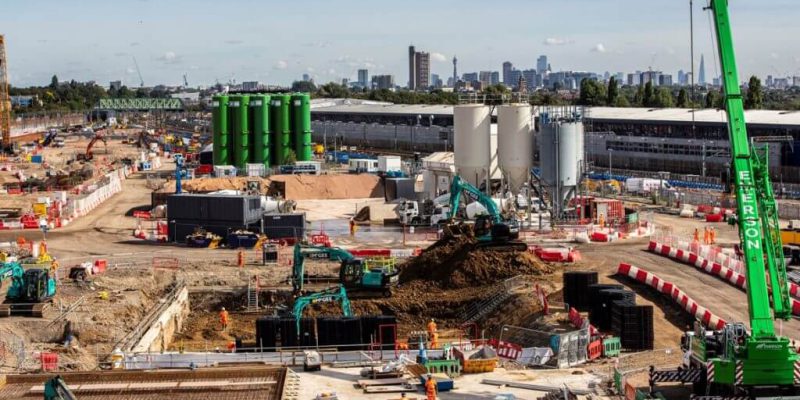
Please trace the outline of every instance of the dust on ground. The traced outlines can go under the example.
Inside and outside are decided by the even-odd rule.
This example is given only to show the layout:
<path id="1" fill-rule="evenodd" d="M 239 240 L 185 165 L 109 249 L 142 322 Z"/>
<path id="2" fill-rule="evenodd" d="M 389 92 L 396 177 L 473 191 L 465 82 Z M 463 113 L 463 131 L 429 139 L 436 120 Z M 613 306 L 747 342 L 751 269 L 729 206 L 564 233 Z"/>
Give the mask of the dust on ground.
<path id="1" fill-rule="evenodd" d="M 383 186 L 379 177 L 371 174 L 333 174 L 329 175 L 274 175 L 267 178 L 261 178 L 262 194 L 268 194 L 271 186 L 281 189 L 286 199 L 298 200 L 327 199 L 358 199 L 383 197 Z M 182 183 L 183 190 L 190 192 L 207 192 L 221 190 L 244 190 L 249 180 L 260 178 L 238 177 L 229 177 L 225 178 L 199 178 L 186 181 Z"/>

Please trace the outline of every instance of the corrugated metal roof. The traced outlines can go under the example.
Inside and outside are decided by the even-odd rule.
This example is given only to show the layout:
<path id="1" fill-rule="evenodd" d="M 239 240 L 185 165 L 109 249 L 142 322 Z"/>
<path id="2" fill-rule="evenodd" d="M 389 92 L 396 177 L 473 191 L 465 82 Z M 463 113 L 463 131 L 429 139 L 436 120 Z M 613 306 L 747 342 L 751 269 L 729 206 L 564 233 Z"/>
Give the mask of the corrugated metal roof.
<path id="1" fill-rule="evenodd" d="M 644 108 L 628 108 L 594 107 L 588 111 L 588 118 L 601 120 L 628 120 L 662 122 L 692 122 L 692 109 L 678 108 L 654 109 Z M 751 124 L 778 125 L 800 125 L 800 112 L 776 110 L 746 110 L 744 119 Z M 725 110 L 707 109 L 699 109 L 694 112 L 695 121 L 702 123 L 725 123 L 727 119 Z"/>
<path id="2" fill-rule="evenodd" d="M 351 104 L 332 101 L 318 103 L 312 112 L 388 115 L 440 115 L 453 116 L 453 105 L 424 105 L 384 104 L 372 104 L 365 102 Z M 629 108 L 593 107 L 588 109 L 587 117 L 596 120 L 621 120 L 684 123 L 692 122 L 692 114 L 691 109 L 679 108 Z M 800 111 L 770 110 L 749 110 L 745 112 L 745 120 L 751 124 L 790 126 L 800 126 Z M 723 110 L 709 109 L 699 109 L 694 112 L 695 121 L 699 123 L 726 123 L 726 115 Z"/>

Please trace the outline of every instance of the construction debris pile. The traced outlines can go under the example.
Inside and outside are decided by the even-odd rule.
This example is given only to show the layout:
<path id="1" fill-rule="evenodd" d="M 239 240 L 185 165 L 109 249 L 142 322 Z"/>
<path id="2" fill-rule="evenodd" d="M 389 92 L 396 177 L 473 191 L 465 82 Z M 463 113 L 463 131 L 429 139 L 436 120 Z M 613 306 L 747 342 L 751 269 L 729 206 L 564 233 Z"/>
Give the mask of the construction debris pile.
<path id="1" fill-rule="evenodd" d="M 428 248 L 419 256 L 400 266 L 401 271 L 400 278 L 401 284 L 417 280 L 424 280 L 446 289 L 454 289 L 489 285 L 519 275 L 539 275 L 553 272 L 552 267 L 539 261 L 536 257 L 527 252 L 514 252 L 494 250 L 488 247 L 484 248 L 477 247 L 477 240 L 467 231 L 458 235 L 448 235 Z"/>

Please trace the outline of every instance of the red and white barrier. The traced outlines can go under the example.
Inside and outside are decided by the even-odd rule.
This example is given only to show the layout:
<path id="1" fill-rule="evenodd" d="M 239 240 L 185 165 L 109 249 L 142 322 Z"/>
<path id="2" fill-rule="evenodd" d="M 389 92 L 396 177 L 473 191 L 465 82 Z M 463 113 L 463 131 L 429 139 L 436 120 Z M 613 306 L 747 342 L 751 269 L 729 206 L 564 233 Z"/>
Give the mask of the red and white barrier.
<path id="1" fill-rule="evenodd" d="M 590 240 L 596 242 L 610 242 L 619 238 L 619 232 L 599 231 L 595 231 L 590 234 Z"/>
<path id="2" fill-rule="evenodd" d="M 535 245 L 530 251 L 540 259 L 547 262 L 575 262 L 581 260 L 580 254 L 578 251 L 572 248 L 562 247 L 543 248 Z"/>
<path id="3" fill-rule="evenodd" d="M 717 263 L 705 259 L 692 252 L 686 251 L 652 241 L 648 245 L 648 251 L 665 256 L 674 260 L 690 264 L 712 275 L 718 276 L 741 289 L 746 291 L 746 279 L 745 275 L 736 272 Z M 789 290 L 791 297 L 800 298 L 800 287 L 793 283 L 789 282 L 790 287 Z M 795 299 L 791 299 L 792 314 L 800 316 L 800 301 Z"/>
<path id="4" fill-rule="evenodd" d="M 674 248 L 651 240 L 648 246 L 648 250 L 675 260 L 690 264 L 712 275 L 718 276 L 734 285 L 743 289 L 745 288 L 745 276 L 731 269 L 724 267 L 720 264 L 708 260 L 700 257 L 696 254 L 692 252 Z"/>
<path id="5" fill-rule="evenodd" d="M 706 308 L 700 305 L 674 284 L 666 281 L 655 275 L 643 269 L 624 263 L 619 263 L 617 274 L 628 276 L 639 282 L 646 284 L 660 292 L 669 296 L 684 309 L 707 327 L 713 329 L 722 329 L 726 323 L 726 321 L 714 314 Z"/>

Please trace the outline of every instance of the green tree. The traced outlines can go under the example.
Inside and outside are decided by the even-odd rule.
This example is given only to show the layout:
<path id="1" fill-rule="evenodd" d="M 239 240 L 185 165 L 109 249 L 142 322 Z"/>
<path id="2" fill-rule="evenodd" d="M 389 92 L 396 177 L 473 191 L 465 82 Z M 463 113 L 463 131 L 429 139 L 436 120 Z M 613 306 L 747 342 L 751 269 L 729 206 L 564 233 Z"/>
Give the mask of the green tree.
<path id="1" fill-rule="evenodd" d="M 639 85 L 633 98 L 633 105 L 639 107 L 645 106 L 644 105 L 644 87 L 641 85 Z"/>
<path id="2" fill-rule="evenodd" d="M 289 149 L 285 161 L 285 165 L 294 165 L 297 161 L 297 156 L 294 150 L 293 149 Z"/>
<path id="3" fill-rule="evenodd" d="M 717 98 L 718 93 L 717 92 L 713 90 L 709 90 L 705 97 L 705 101 L 704 106 L 706 108 L 716 108 L 716 106 L 718 102 Z"/>
<path id="4" fill-rule="evenodd" d="M 612 105 L 615 107 L 619 107 L 623 108 L 626 107 L 630 107 L 631 105 L 627 97 L 625 96 L 618 96 L 615 101 L 616 102 Z"/>
<path id="5" fill-rule="evenodd" d="M 582 79 L 580 86 L 580 93 L 578 101 L 578 104 L 589 106 L 600 106 L 605 104 L 606 100 L 605 86 L 601 83 L 592 79 Z"/>
<path id="6" fill-rule="evenodd" d="M 608 82 L 607 91 L 607 99 L 606 103 L 610 106 L 616 104 L 619 96 L 619 90 L 618 83 L 615 77 L 612 76 Z"/>
<path id="7" fill-rule="evenodd" d="M 688 94 L 685 88 L 681 88 L 678 95 L 677 100 L 677 107 L 682 108 L 686 108 L 690 107 L 690 103 L 689 101 Z"/>
<path id="8" fill-rule="evenodd" d="M 655 107 L 655 93 L 652 81 L 649 81 L 645 84 L 643 93 L 642 104 L 645 107 Z"/>
<path id="9" fill-rule="evenodd" d="M 744 101 L 744 109 L 762 109 L 764 102 L 764 95 L 760 79 L 755 76 L 751 76 L 748 83 L 748 89 Z"/>
<path id="10" fill-rule="evenodd" d="M 316 85 L 310 81 L 294 81 L 291 87 L 293 92 L 304 92 L 313 93 L 317 91 Z"/>
<path id="11" fill-rule="evenodd" d="M 318 97 L 333 98 L 350 98 L 351 94 L 348 88 L 336 83 L 331 82 L 321 86 L 317 92 Z"/>
<path id="12" fill-rule="evenodd" d="M 665 87 L 660 87 L 656 92 L 653 102 L 653 107 L 664 108 L 668 108 L 673 106 L 673 99 L 671 91 Z"/>
<path id="13" fill-rule="evenodd" d="M 55 75 L 53 75 L 51 79 L 51 82 L 49 87 L 53 89 L 57 89 L 59 85 L 59 81 L 57 76 Z"/>

